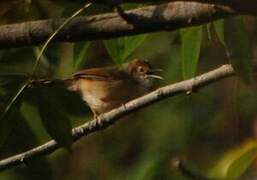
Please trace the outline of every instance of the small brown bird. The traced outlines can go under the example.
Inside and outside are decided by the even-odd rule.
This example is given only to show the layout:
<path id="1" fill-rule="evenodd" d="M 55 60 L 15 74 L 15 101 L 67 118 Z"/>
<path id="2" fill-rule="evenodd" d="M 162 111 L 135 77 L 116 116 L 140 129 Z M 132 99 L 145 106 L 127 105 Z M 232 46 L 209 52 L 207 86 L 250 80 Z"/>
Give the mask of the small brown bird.
<path id="1" fill-rule="evenodd" d="M 95 68 L 86 69 L 78 72 L 74 74 L 72 78 L 61 80 L 66 85 L 69 90 L 74 91 L 79 93 L 83 99 L 88 105 L 94 114 L 96 117 L 98 114 L 106 112 L 127 102 L 128 101 L 146 93 L 150 90 L 153 85 L 154 79 L 162 79 L 162 77 L 154 73 L 162 71 L 159 69 L 153 69 L 150 64 L 145 61 L 138 59 L 133 60 L 120 66 L 115 66 Z M 42 80 L 41 83 L 46 83 L 46 84 L 54 82 L 50 80 Z"/>

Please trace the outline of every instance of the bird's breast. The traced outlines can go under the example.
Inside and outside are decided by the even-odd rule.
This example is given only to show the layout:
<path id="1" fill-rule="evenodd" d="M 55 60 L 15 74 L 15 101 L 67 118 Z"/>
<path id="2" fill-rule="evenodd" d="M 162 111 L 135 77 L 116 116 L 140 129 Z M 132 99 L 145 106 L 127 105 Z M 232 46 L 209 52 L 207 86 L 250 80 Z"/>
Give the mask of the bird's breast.
<path id="1" fill-rule="evenodd" d="M 126 102 L 131 99 L 133 94 L 135 90 L 132 86 L 126 85 L 128 84 L 123 81 L 118 80 L 112 81 L 99 81 L 88 79 L 78 79 L 77 82 L 72 85 L 70 89 L 74 91 L 76 91 L 80 93 L 84 101 L 89 105 L 91 109 L 95 110 L 98 113 L 102 113 L 110 110 Z"/>

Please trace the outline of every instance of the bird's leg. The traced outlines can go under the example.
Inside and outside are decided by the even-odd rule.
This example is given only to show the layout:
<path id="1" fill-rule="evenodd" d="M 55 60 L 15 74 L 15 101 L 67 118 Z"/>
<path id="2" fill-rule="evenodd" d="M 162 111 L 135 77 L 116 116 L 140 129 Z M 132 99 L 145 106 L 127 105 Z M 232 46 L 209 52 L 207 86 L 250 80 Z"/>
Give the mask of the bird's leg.
<path id="1" fill-rule="evenodd" d="M 99 124 L 97 125 L 102 126 L 102 123 L 100 119 L 99 120 L 99 115 L 95 110 L 90 107 L 91 110 L 93 114 L 93 119 L 95 120 L 96 124 Z"/>
<path id="2" fill-rule="evenodd" d="M 93 114 L 93 119 L 97 119 L 98 115 L 96 111 L 92 108 L 89 106 L 90 109 Z"/>
<path id="3" fill-rule="evenodd" d="M 93 112 L 93 117 L 94 119 L 98 119 L 98 115 L 94 110 Z"/>

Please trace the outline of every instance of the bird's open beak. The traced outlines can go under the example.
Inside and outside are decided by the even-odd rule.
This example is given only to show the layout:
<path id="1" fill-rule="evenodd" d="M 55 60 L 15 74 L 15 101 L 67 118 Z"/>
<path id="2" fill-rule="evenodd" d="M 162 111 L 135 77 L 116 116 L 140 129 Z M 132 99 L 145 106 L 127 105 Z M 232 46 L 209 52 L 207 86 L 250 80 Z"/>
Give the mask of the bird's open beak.
<path id="1" fill-rule="evenodd" d="M 147 74 L 147 77 L 157 79 L 163 80 L 163 77 L 159 75 L 154 74 L 157 73 L 159 73 L 163 71 L 162 69 L 154 69 L 150 70 Z"/>

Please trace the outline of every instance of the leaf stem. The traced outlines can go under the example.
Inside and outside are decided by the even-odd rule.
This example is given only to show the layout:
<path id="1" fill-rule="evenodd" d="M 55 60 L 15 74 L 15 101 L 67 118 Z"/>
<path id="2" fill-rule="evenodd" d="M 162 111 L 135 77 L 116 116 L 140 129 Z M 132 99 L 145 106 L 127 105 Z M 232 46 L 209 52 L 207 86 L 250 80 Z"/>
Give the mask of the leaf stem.
<path id="1" fill-rule="evenodd" d="M 27 80 L 27 82 L 26 80 L 20 88 L 19 88 L 17 92 L 13 97 L 4 110 L 0 117 L 0 121 L 4 118 L 11 108 L 18 98 L 26 88 L 28 86 L 29 82 L 29 80 Z"/>
<path id="2" fill-rule="evenodd" d="M 34 67 L 33 67 L 31 75 L 28 78 L 18 90 L 11 100 L 10 101 L 4 110 L 0 117 L 0 121 L 4 118 L 9 111 L 13 105 L 28 86 L 30 84 L 31 80 L 35 74 L 36 71 L 39 64 L 41 58 L 48 45 L 57 34 L 58 33 L 59 33 L 61 29 L 75 17 L 85 10 L 87 8 L 93 4 L 91 3 L 86 3 L 82 8 L 78 10 L 71 16 L 64 21 L 58 28 L 47 40 L 44 44 L 37 57 L 36 60 Z"/>
<path id="3" fill-rule="evenodd" d="M 81 13 L 85 9 L 92 5 L 92 3 L 89 3 L 85 4 L 82 8 L 77 11 L 71 16 L 64 21 L 63 24 L 61 24 L 58 28 L 47 40 L 40 51 L 37 58 L 34 66 L 32 72 L 31 76 L 34 76 L 35 73 L 40 61 L 41 57 L 43 54 L 43 53 L 47 47 L 48 45 L 57 34 L 58 33 L 59 33 L 61 29 L 75 17 Z"/>

